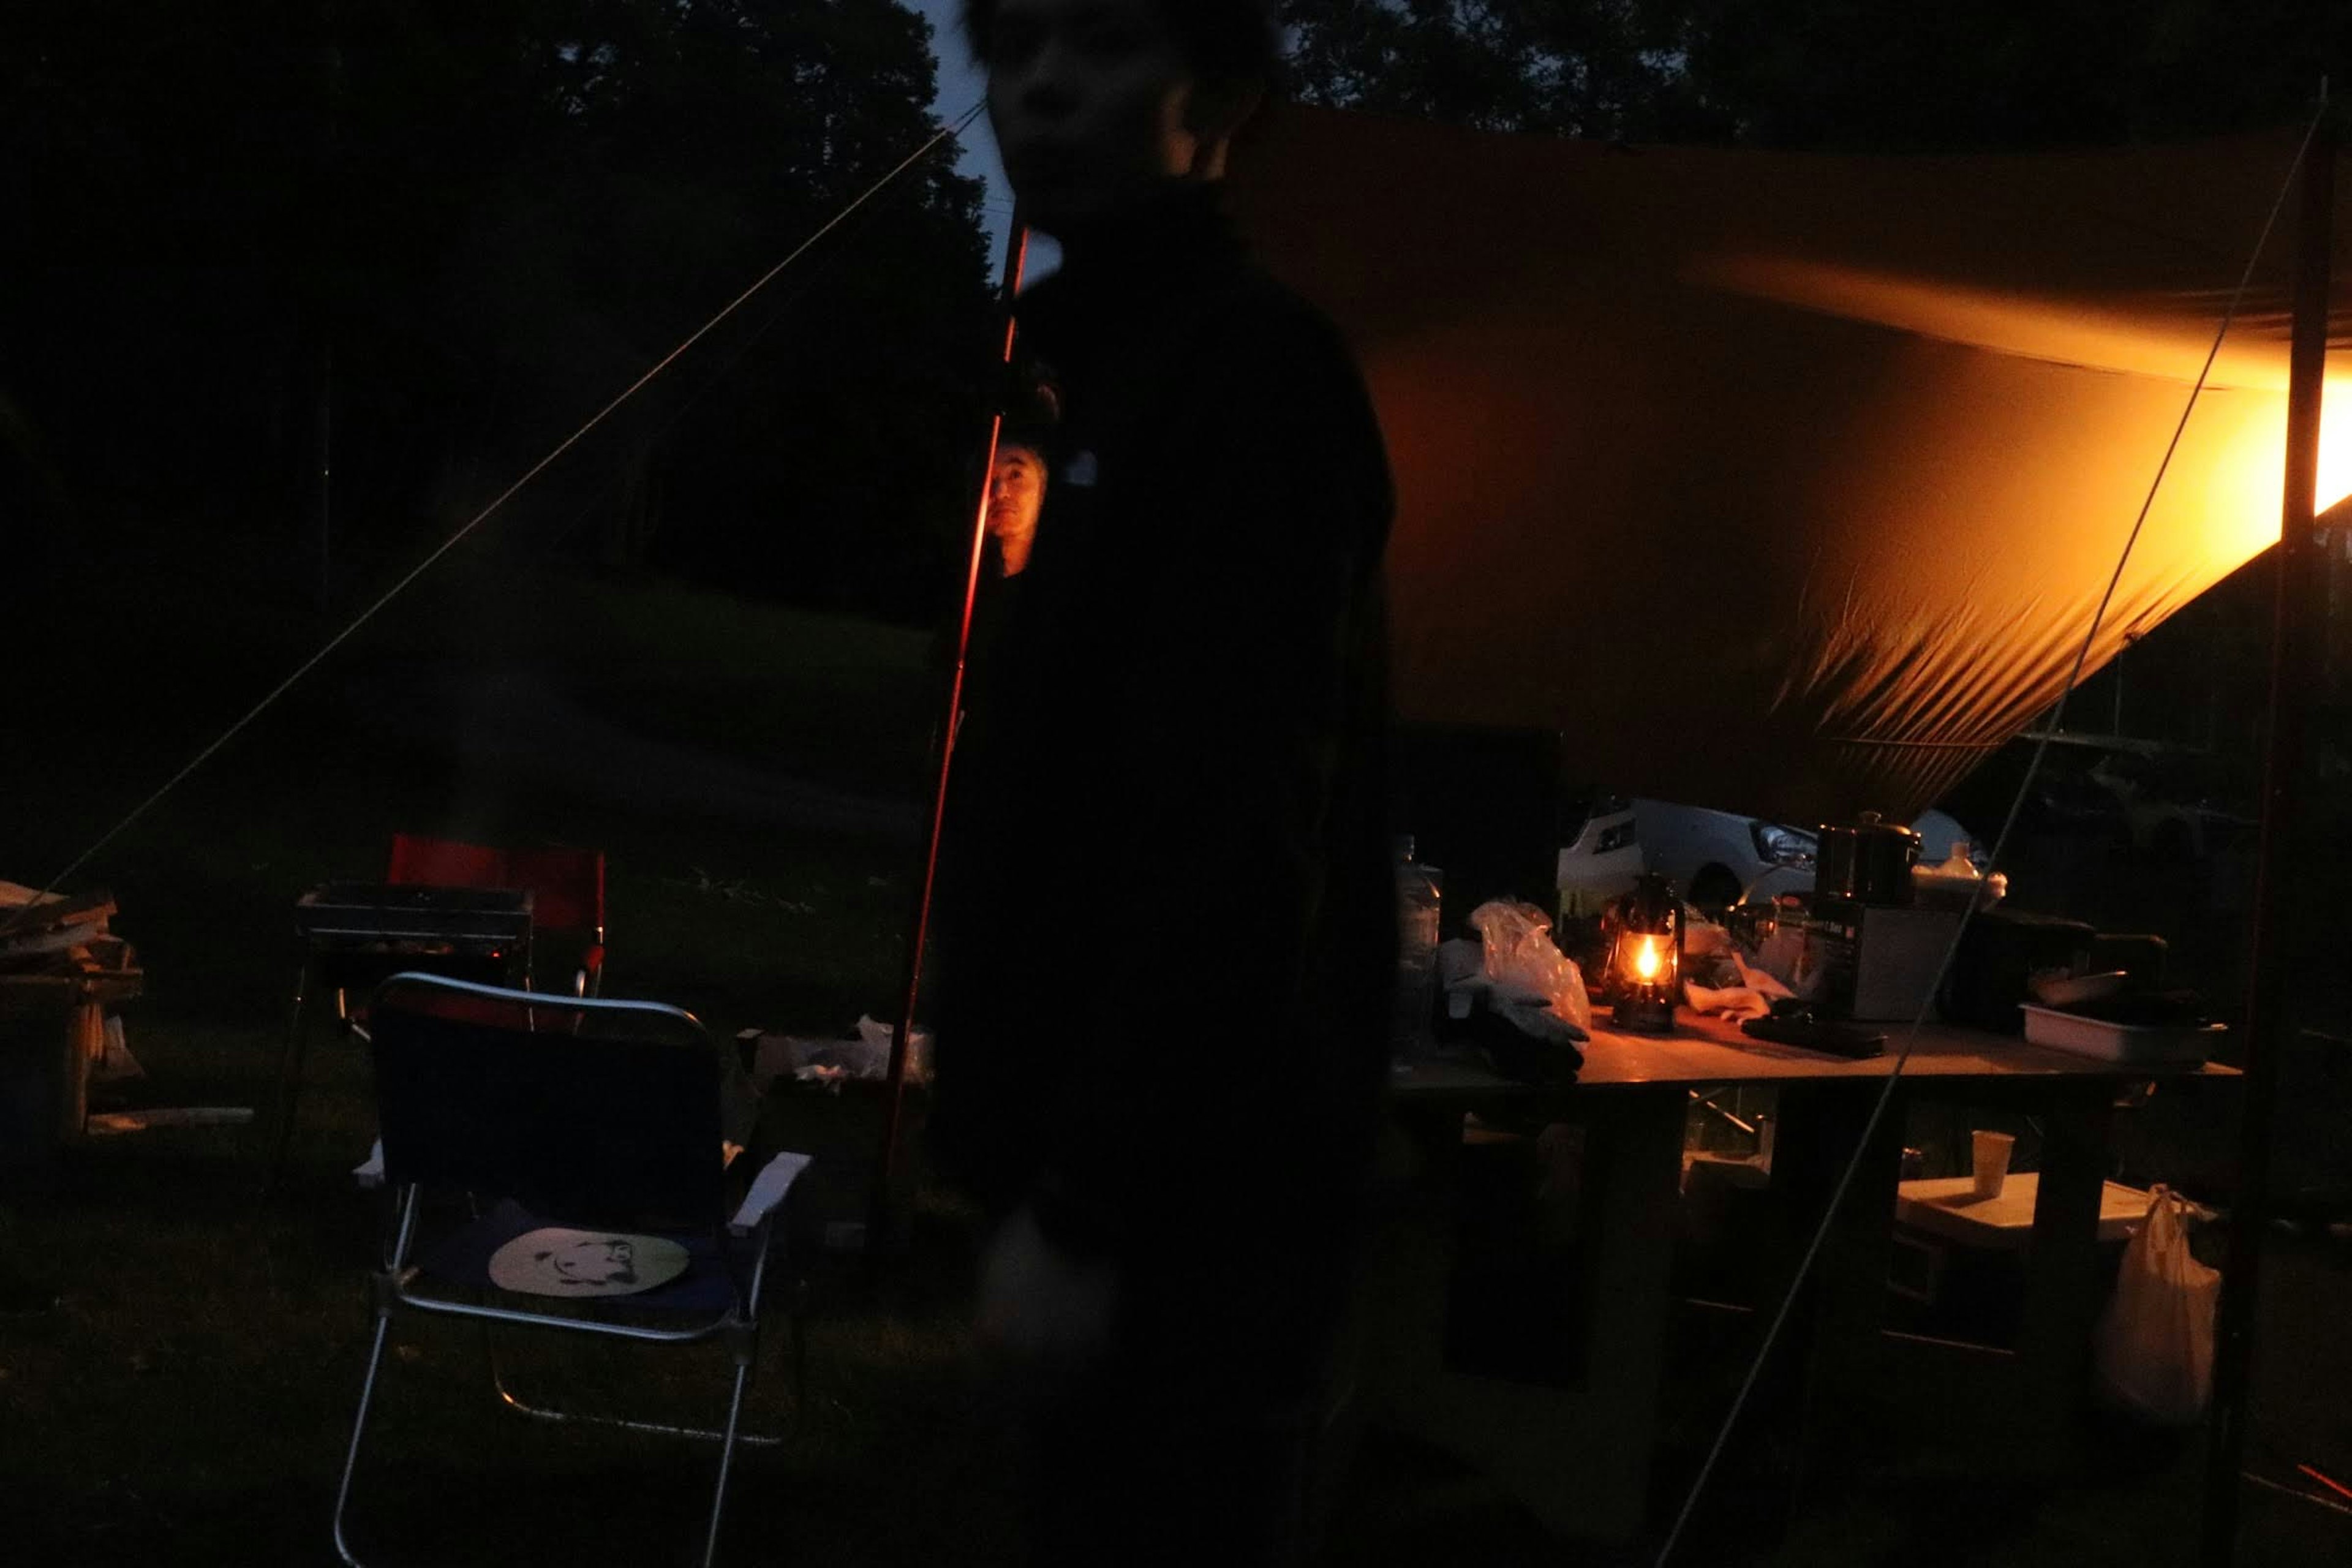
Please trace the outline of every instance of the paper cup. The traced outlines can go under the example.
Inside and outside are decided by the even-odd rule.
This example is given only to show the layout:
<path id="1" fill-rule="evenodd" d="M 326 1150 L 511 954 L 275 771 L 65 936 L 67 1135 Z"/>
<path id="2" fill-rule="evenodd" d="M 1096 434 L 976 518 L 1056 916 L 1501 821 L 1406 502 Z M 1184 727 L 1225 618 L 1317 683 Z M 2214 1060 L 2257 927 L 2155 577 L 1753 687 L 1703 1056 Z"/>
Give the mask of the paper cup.
<path id="1" fill-rule="evenodd" d="M 1973 1174 L 1975 1196 L 1979 1199 L 1997 1198 L 2003 1190 L 2015 1141 L 2012 1135 L 1996 1131 L 1979 1130 L 1973 1132 Z"/>

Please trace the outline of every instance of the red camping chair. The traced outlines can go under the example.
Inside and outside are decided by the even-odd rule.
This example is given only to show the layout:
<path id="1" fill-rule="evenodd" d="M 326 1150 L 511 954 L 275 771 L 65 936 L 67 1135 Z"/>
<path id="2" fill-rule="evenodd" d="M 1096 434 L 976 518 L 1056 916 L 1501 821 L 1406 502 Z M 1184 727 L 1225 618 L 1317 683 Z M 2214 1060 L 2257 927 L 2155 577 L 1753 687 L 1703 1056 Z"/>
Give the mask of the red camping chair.
<path id="1" fill-rule="evenodd" d="M 389 884 L 527 889 L 532 893 L 532 934 L 561 932 L 584 943 L 572 984 L 574 996 L 599 995 L 604 958 L 605 914 L 605 865 L 603 851 L 558 847 L 507 850 L 420 835 L 394 833 L 386 879 Z"/>
<path id="2" fill-rule="evenodd" d="M 560 932 L 580 949 L 571 990 L 575 998 L 600 994 L 604 956 L 604 858 L 603 851 L 558 847 L 512 850 L 404 832 L 394 835 L 384 881 L 394 886 L 527 889 L 531 893 L 531 942 L 524 954 L 523 984 L 529 989 L 542 932 Z M 272 1190 L 282 1179 L 300 1090 L 306 1048 L 303 999 L 312 971 L 307 962 L 293 999 L 280 1074 L 277 1132 L 268 1182 Z M 331 976 L 337 1018 L 343 1026 L 362 1026 L 365 991 L 383 976 L 380 973 L 355 979 L 347 973 Z M 402 968 L 433 968 L 432 961 L 414 958 L 386 961 Z M 458 977 L 478 980 L 490 977 L 468 973 Z"/>
<path id="3" fill-rule="evenodd" d="M 551 847 L 511 850 L 507 857 L 509 885 L 530 889 L 533 893 L 533 926 L 539 931 L 568 933 L 583 944 L 573 977 L 572 993 L 576 997 L 600 994 L 604 957 L 605 911 L 605 862 L 603 851 Z"/>

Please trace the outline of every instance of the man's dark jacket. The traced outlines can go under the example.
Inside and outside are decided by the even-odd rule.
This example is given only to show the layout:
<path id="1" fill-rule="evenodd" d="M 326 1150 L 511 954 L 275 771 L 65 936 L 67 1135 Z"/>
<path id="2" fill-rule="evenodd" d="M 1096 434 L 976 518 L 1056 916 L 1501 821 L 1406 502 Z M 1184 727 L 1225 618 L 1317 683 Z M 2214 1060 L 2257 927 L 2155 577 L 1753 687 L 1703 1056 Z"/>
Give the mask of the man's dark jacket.
<path id="1" fill-rule="evenodd" d="M 1395 980 L 1395 900 L 1386 825 L 1386 681 L 1381 561 L 1393 500 L 1381 437 L 1351 355 L 1326 319 L 1247 263 L 1207 194 L 1191 193 L 1149 216 L 1067 244 L 1064 270 L 1024 296 L 1017 312 L 1023 351 L 1054 388 L 1060 417 L 1045 441 L 1049 481 L 1033 557 L 961 734 L 942 856 L 937 955 L 939 1066 L 933 1142 L 948 1171 L 996 1207 L 1034 1204 L 1050 1237 L 1121 1262 L 1131 1334 L 1180 1316 L 1185 1339 L 1232 1342 L 1324 1310 L 1370 1161 Z"/>

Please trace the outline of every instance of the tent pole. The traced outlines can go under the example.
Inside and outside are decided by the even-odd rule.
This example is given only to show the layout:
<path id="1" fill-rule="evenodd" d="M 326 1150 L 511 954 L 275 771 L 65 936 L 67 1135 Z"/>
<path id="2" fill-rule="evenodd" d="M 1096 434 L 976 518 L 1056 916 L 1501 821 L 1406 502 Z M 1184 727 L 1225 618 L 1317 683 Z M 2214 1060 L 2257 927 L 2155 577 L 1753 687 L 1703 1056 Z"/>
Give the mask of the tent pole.
<path id="1" fill-rule="evenodd" d="M 933 896 L 937 864 L 986 536 L 986 519 L 1003 416 L 1000 401 L 992 416 L 977 504 L 971 525 L 966 571 L 951 671 L 937 728 L 936 759 L 912 914 L 907 932 L 902 979 L 887 1079 L 884 1131 L 874 1179 L 867 1235 L 868 1252 L 877 1254 L 893 1242 L 898 1229 L 897 1194 L 905 1083 Z M 1003 331 L 1000 363 L 1011 364 L 1016 331 L 1013 309 L 1025 262 L 1029 233 L 1016 211 L 1008 232 L 999 294 Z"/>
<path id="2" fill-rule="evenodd" d="M 2235 1555 L 2259 1267 L 2270 1215 L 2270 1145 L 2282 1061 L 2291 1033 L 2286 962 L 2293 859 L 2302 823 L 2299 799 L 2309 707 L 2319 673 L 2321 546 L 2314 518 L 2330 295 L 2336 152 L 2334 128 L 2324 120 L 2311 140 L 2304 170 L 2293 321 L 2282 534 L 2275 558 L 2274 618 L 2256 890 L 2249 976 L 2248 1056 L 2243 1080 L 2236 1181 L 2218 1315 L 2200 1561 L 2205 1568 L 2228 1568 Z"/>

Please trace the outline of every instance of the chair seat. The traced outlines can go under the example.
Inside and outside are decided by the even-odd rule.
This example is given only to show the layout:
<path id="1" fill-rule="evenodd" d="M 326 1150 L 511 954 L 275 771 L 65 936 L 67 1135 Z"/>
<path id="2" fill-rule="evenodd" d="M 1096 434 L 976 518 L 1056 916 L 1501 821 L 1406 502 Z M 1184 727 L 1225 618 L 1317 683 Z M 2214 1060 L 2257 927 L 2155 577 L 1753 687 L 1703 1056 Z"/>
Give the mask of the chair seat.
<path id="1" fill-rule="evenodd" d="M 722 1258 L 718 1240 L 709 1233 L 655 1232 L 686 1249 L 688 1260 L 685 1272 L 665 1284 L 632 1294 L 573 1299 L 508 1292 L 492 1284 L 490 1259 L 504 1245 L 533 1230 L 565 1223 L 535 1214 L 519 1203 L 505 1199 L 474 1221 L 439 1238 L 417 1256 L 417 1268 L 425 1275 L 446 1285 L 491 1291 L 502 1300 L 541 1310 L 559 1301 L 571 1308 L 592 1307 L 600 1314 L 688 1314 L 712 1320 L 728 1311 L 735 1302 L 735 1284 L 728 1264 L 749 1279 L 759 1241 L 757 1237 L 728 1237 L 730 1258 Z"/>

